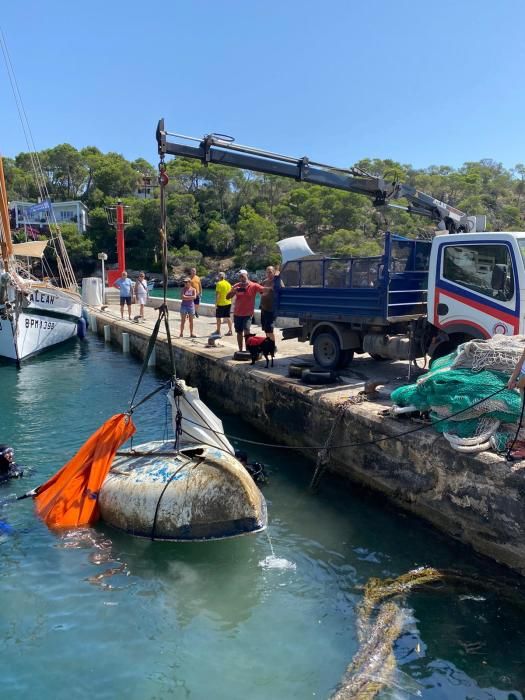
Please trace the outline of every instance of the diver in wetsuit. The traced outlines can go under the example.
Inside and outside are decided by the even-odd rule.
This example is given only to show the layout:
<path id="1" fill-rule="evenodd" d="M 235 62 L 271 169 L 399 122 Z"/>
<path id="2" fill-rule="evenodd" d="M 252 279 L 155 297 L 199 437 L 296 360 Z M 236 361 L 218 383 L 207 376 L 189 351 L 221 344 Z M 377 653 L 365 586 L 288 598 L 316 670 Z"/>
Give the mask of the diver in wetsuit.
<path id="1" fill-rule="evenodd" d="M 23 469 L 15 463 L 14 456 L 14 451 L 12 447 L 0 443 L 0 483 L 4 482 L 12 478 L 20 478 L 23 474 Z"/>

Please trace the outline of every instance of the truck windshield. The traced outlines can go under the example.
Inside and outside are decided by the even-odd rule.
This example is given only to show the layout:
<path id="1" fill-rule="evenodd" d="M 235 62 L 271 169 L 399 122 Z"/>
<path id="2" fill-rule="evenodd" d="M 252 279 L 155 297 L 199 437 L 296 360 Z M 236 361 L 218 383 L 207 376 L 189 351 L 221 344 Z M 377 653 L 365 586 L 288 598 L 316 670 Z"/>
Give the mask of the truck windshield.
<path id="1" fill-rule="evenodd" d="M 488 297 L 502 301 L 510 301 L 514 295 L 514 278 L 512 260 L 509 248 L 506 243 L 496 244 L 482 244 L 477 242 L 472 244 L 465 243 L 446 245 L 444 249 L 443 260 L 443 278 L 456 284 Z"/>

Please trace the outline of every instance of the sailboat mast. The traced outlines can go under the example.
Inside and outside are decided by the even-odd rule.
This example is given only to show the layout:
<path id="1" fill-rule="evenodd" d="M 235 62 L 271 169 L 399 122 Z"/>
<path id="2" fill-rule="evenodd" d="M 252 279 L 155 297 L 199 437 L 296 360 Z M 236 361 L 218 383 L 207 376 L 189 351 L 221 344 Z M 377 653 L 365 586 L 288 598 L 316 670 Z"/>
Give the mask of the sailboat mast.
<path id="1" fill-rule="evenodd" d="M 0 252 L 6 271 L 8 268 L 8 263 L 13 251 L 12 246 L 12 242 L 10 228 L 8 204 L 7 192 L 5 182 L 2 158 L 0 156 Z"/>

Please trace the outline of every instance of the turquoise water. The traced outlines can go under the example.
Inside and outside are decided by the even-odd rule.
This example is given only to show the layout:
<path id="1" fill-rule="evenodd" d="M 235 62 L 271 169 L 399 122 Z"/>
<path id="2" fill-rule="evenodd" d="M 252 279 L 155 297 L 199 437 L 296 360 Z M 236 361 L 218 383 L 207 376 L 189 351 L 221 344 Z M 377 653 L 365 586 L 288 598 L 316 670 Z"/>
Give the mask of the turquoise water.
<path id="1" fill-rule="evenodd" d="M 404 611 L 404 628 L 394 647 L 398 668 L 391 687 L 378 697 L 468 700 L 523 700 L 525 684 L 523 615 L 525 595 L 512 576 L 503 588 L 502 570 L 364 492 L 327 477 L 316 496 L 307 491 L 312 468 L 292 453 L 260 448 L 251 451 L 251 458 L 266 463 L 270 482 L 263 488 L 268 502 L 271 539 L 277 560 L 272 560 L 269 541 L 265 533 L 226 542 L 193 544 L 155 543 L 116 533 L 104 525 L 57 536 L 34 517 L 30 499 L 14 503 L 12 497 L 44 481 L 74 453 L 87 436 L 111 415 L 125 409 L 141 366 L 91 335 L 85 343 L 75 342 L 25 364 L 21 370 L 0 364 L 1 402 L 0 440 L 15 445 L 18 462 L 35 467 L 36 473 L 0 488 L 1 518 L 12 526 L 15 533 L 0 540 L 2 691 L 3 698 L 162 700 L 166 699 L 279 700 L 329 697 L 357 649 L 356 610 L 369 577 L 395 577 L 418 565 L 455 568 L 482 580 L 497 581 L 491 588 L 470 584 L 412 591 L 400 601 Z M 136 415 L 140 441 L 163 438 L 167 413 L 161 399 Z M 228 434 L 262 439 L 233 417 L 223 416 Z M 144 394 L 163 379 L 150 371 L 144 382 Z"/>
<path id="2" fill-rule="evenodd" d="M 214 289 L 203 289 L 203 293 L 201 297 L 201 302 L 209 304 L 215 304 L 215 293 Z M 167 291 L 167 298 L 173 298 L 180 299 L 181 292 L 181 288 L 169 288 Z M 163 290 L 156 287 L 150 294 L 151 296 L 158 297 L 163 297 Z"/>

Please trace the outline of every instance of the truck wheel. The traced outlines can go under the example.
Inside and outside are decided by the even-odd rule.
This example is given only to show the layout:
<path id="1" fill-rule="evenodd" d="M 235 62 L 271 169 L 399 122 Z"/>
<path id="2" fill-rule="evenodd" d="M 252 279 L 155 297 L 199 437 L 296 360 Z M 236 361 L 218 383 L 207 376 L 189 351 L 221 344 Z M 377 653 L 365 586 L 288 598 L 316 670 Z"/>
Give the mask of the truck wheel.
<path id="1" fill-rule="evenodd" d="M 341 361 L 343 352 L 337 338 L 333 333 L 327 332 L 320 333 L 315 337 L 313 345 L 313 352 L 316 363 L 323 369 L 336 369 Z"/>

